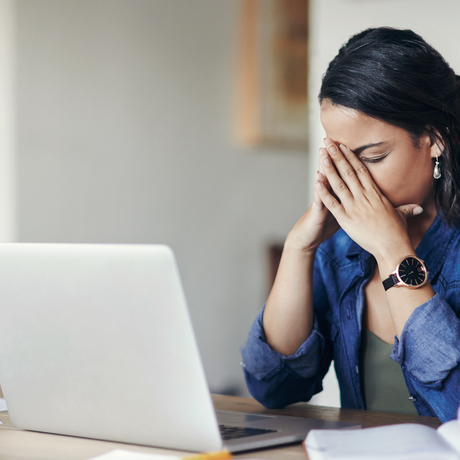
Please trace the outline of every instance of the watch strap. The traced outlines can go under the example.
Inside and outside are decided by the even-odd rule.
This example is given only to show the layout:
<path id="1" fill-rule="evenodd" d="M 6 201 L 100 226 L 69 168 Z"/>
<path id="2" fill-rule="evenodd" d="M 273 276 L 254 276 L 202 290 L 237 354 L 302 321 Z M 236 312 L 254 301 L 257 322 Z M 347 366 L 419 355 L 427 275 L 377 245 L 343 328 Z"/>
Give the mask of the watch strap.
<path id="1" fill-rule="evenodd" d="M 395 274 L 391 274 L 391 275 L 381 283 L 383 284 L 385 291 L 386 291 L 397 284 L 398 282 L 398 280 Z"/>

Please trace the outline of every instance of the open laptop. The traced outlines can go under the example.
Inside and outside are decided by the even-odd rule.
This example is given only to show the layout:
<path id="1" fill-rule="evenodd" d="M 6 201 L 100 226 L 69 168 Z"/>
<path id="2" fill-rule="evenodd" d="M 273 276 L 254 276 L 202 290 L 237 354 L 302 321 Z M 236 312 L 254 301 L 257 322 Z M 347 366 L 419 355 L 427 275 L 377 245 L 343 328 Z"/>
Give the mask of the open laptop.
<path id="1" fill-rule="evenodd" d="M 298 418 L 222 412 L 217 417 L 213 407 L 173 251 L 165 245 L 106 245 L 13 243 L 0 245 L 0 380 L 13 425 L 24 429 L 191 451 L 214 451 L 226 448 L 233 452 L 248 450 L 303 440 L 310 429 L 351 427 L 353 424 Z M 227 425 L 227 431 L 246 431 L 246 436 L 223 440 L 218 425 Z"/>

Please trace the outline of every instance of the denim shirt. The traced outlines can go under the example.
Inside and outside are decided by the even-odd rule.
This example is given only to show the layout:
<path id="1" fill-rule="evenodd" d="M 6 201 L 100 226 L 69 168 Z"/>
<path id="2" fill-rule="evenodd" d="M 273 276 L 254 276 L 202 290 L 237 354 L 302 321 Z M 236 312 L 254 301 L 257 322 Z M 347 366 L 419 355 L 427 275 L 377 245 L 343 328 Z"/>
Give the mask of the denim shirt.
<path id="1" fill-rule="evenodd" d="M 271 349 L 266 342 L 262 325 L 263 309 L 259 314 L 250 331 L 248 340 L 242 351 L 244 371 L 248 387 L 252 395 L 266 407 L 277 408 L 301 401 L 309 401 L 314 394 L 322 391 L 322 381 L 333 359 L 340 388 L 342 408 L 366 409 L 361 383 L 360 354 L 361 332 L 364 301 L 364 287 L 371 277 L 375 267 L 375 259 L 352 240 L 340 229 L 335 235 L 320 246 L 316 255 L 313 278 L 314 325 L 311 334 L 293 355 L 287 357 Z M 400 364 L 410 396 L 419 415 L 439 417 L 442 422 L 456 418 L 460 400 L 460 229 L 448 227 L 438 215 L 415 251 L 419 257 L 424 260 L 429 272 L 428 278 L 435 292 L 435 296 L 415 309 L 407 321 L 399 339 L 395 337 L 391 358 Z"/>

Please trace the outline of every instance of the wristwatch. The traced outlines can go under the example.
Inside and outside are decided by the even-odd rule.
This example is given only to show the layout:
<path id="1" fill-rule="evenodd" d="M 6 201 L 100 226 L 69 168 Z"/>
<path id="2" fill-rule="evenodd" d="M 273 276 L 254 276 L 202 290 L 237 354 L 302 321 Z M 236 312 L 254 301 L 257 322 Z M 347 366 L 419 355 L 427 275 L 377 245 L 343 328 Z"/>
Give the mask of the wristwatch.
<path id="1" fill-rule="evenodd" d="M 386 291 L 392 287 L 406 287 L 412 289 L 416 289 L 421 287 L 427 282 L 428 276 L 428 272 L 424 263 L 424 261 L 414 256 L 405 256 L 386 280 L 383 281 L 383 285 Z"/>

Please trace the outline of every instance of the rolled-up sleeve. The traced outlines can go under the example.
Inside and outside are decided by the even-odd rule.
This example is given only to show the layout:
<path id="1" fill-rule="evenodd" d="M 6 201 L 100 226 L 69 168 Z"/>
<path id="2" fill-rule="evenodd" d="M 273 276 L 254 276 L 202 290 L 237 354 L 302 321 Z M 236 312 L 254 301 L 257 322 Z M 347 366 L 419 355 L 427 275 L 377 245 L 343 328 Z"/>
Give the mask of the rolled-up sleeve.
<path id="1" fill-rule="evenodd" d="M 432 299 L 415 309 L 407 321 L 399 339 L 395 337 L 395 343 L 392 353 L 391 358 L 400 364 L 409 374 L 413 384 L 416 389 L 433 409 L 441 420 L 448 420 L 454 415 L 460 404 L 460 321 L 451 307 L 440 294 L 436 294 Z"/>
<path id="2" fill-rule="evenodd" d="M 275 351 L 267 344 L 262 324 L 264 309 L 262 309 L 252 326 L 249 335 L 248 340 L 242 351 L 243 360 L 246 371 L 250 373 L 259 380 L 268 379 L 281 368 L 287 365 L 303 378 L 309 378 L 315 375 L 318 371 L 320 363 L 320 358 L 324 345 L 324 339 L 319 330 L 316 318 L 310 336 L 305 340 L 294 354 L 287 357 Z"/>
<path id="3" fill-rule="evenodd" d="M 266 341 L 262 323 L 264 310 L 262 310 L 253 324 L 246 345 L 242 348 L 243 366 L 248 388 L 253 397 L 266 407 L 273 408 L 279 408 L 300 401 L 308 401 L 316 393 L 322 390 L 322 379 L 332 358 L 329 353 L 325 360 L 324 346 L 325 340 L 318 327 L 318 322 L 315 317 L 312 333 L 292 356 L 285 356 L 273 350 Z"/>

